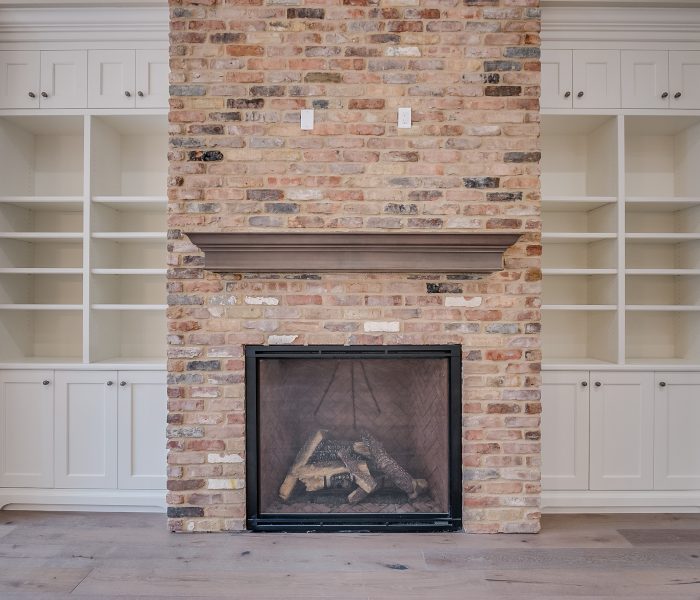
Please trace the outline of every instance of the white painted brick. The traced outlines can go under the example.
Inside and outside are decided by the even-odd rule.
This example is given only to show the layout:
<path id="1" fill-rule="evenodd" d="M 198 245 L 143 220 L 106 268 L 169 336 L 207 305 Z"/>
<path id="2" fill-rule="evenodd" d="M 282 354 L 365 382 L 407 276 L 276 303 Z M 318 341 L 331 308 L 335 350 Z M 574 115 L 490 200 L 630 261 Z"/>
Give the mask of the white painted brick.
<path id="1" fill-rule="evenodd" d="M 452 296 L 446 296 L 444 303 L 446 307 L 468 307 L 472 308 L 481 306 L 482 302 L 482 297 L 474 297 Z"/>
<path id="2" fill-rule="evenodd" d="M 291 344 L 298 338 L 298 335 L 270 335 L 268 338 L 268 343 L 272 345 Z"/>
<path id="3" fill-rule="evenodd" d="M 249 305 L 266 305 L 275 306 L 279 304 L 279 299 L 274 297 L 267 297 L 249 296 L 245 296 L 245 303 Z"/>
<path id="4" fill-rule="evenodd" d="M 225 454 L 210 453 L 208 456 L 207 462 L 211 464 L 218 463 L 243 463 L 243 458 L 238 454 Z"/>
<path id="5" fill-rule="evenodd" d="M 286 198 L 290 200 L 323 200 L 323 194 L 322 190 L 318 189 L 291 189 L 286 192 Z"/>
<path id="6" fill-rule="evenodd" d="M 364 332 L 400 332 L 400 325 L 399 321 L 368 321 L 364 323 Z"/>
<path id="7" fill-rule="evenodd" d="M 415 46 L 390 46 L 386 48 L 384 55 L 392 57 L 404 56 L 413 57 L 421 57 L 421 52 L 419 48 Z"/>
<path id="8" fill-rule="evenodd" d="M 243 479 L 208 479 L 207 485 L 209 489 L 213 490 L 220 489 L 242 489 L 245 487 L 245 483 Z"/>

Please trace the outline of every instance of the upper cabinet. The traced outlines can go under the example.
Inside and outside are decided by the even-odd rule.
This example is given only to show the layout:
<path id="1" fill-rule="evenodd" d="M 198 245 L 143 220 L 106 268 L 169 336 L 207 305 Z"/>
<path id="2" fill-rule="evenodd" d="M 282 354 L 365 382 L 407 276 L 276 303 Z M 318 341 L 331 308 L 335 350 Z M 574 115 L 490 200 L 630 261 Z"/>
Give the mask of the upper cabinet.
<path id="1" fill-rule="evenodd" d="M 89 81 L 88 103 L 91 108 L 150 108 L 167 106 L 168 80 L 168 56 L 165 50 L 90 50 L 88 59 Z"/>
<path id="2" fill-rule="evenodd" d="M 87 52 L 83 50 L 74 51 L 0 51 L 0 108 L 85 108 L 87 101 Z"/>
<path id="3" fill-rule="evenodd" d="M 150 50 L 0 51 L 0 109 L 30 109 L 34 108 L 51 109 L 78 108 L 155 108 L 168 107 L 168 54 L 166 50 Z"/>
<path id="4" fill-rule="evenodd" d="M 700 51 L 631 51 L 623 50 L 621 54 L 622 74 L 622 99 L 623 107 L 632 108 L 659 108 L 694 109 L 700 106 Z"/>
<path id="5" fill-rule="evenodd" d="M 542 50 L 542 84 L 541 103 L 543 108 L 612 108 L 620 106 L 620 58 L 618 50 Z"/>

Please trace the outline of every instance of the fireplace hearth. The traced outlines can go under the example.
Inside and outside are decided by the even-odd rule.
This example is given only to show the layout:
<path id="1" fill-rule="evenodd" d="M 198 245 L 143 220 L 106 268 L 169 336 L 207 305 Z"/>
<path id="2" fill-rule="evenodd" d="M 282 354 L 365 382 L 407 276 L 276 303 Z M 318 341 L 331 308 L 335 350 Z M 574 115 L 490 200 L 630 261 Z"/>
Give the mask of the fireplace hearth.
<path id="1" fill-rule="evenodd" d="M 461 528 L 461 350 L 459 346 L 250 346 L 246 347 L 247 472 L 247 526 L 253 530 L 296 531 L 323 530 L 341 531 L 414 530 L 446 531 Z"/>

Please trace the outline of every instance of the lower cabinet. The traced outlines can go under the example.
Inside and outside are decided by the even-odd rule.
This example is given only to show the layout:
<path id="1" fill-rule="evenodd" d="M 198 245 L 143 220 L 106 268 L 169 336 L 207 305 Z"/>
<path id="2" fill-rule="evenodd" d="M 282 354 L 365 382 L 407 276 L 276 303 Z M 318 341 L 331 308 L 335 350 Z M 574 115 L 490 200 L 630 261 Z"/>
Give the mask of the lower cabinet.
<path id="1" fill-rule="evenodd" d="M 544 371 L 542 379 L 542 482 L 544 490 L 637 491 L 669 490 L 682 491 L 700 490 L 700 373 L 680 372 Z"/>
<path id="2" fill-rule="evenodd" d="M 46 504 L 52 504 L 51 498 L 62 489 L 67 495 L 69 490 L 92 490 L 95 498 L 105 497 L 105 503 L 119 505 L 119 496 L 106 494 L 110 490 L 164 490 L 166 482 L 165 430 L 167 410 L 166 375 L 163 371 L 25 370 L 0 370 L 0 488 L 24 488 L 39 488 L 48 490 Z M 0 507 L 9 501 L 0 497 Z M 41 498 L 38 490 L 31 498 Z"/>

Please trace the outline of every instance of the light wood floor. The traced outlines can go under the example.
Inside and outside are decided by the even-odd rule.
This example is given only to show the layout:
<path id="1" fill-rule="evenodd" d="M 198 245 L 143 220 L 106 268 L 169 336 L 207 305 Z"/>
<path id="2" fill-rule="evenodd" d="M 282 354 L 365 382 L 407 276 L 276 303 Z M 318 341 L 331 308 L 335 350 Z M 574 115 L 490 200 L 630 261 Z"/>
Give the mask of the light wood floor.
<path id="1" fill-rule="evenodd" d="M 70 598 L 191 599 L 295 600 L 299 599 L 360 600 L 419 599 L 423 600 L 605 598 L 665 599 L 678 597 L 700 599 L 700 515 L 642 515 L 548 516 L 543 520 L 543 532 L 538 535 L 477 536 L 462 534 L 168 534 L 163 515 L 99 513 L 37 513 L 0 511 L 0 600 L 36 598 L 58 600 Z"/>

